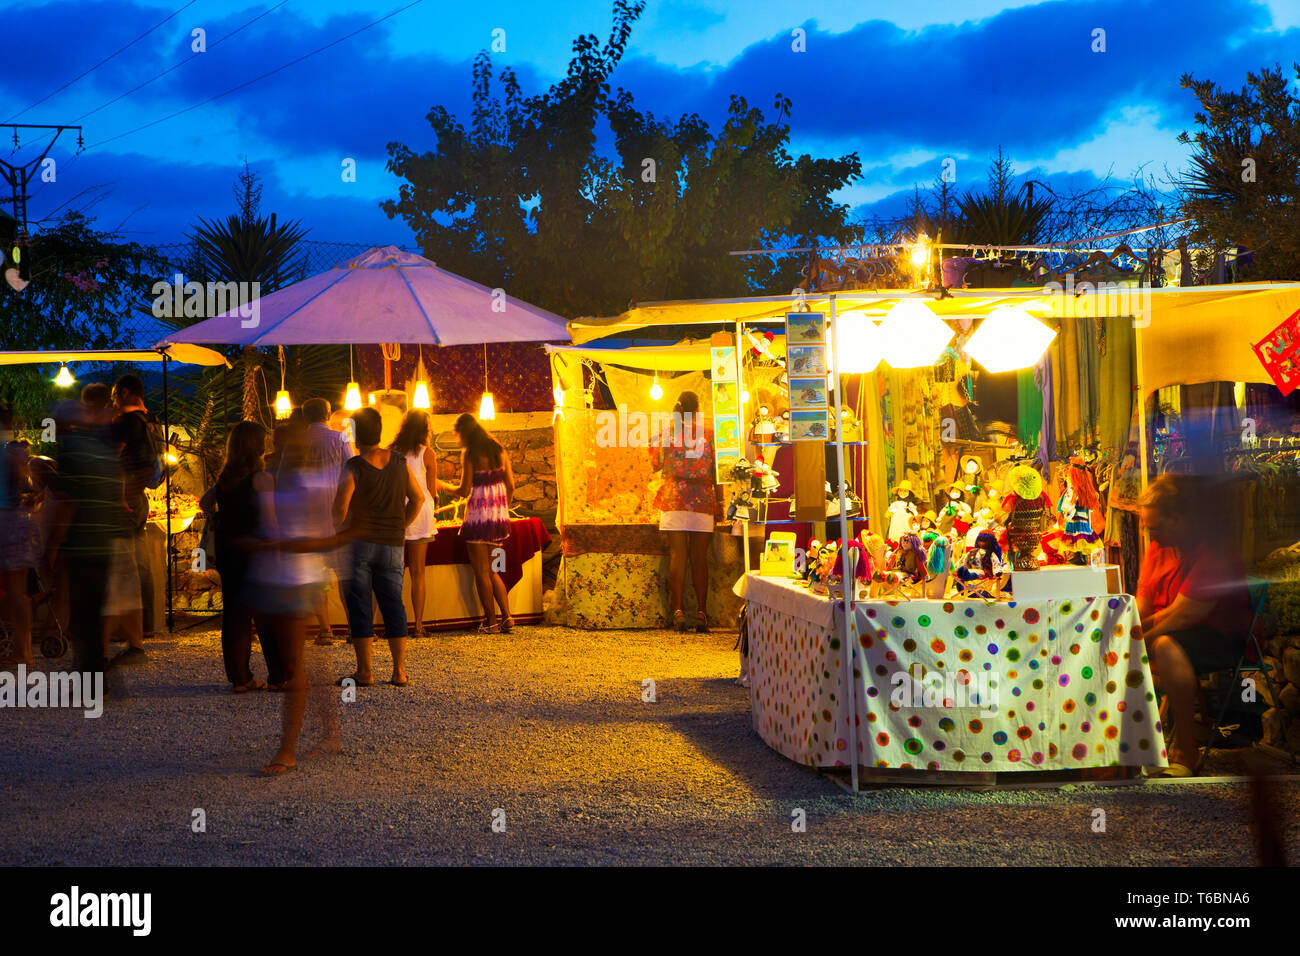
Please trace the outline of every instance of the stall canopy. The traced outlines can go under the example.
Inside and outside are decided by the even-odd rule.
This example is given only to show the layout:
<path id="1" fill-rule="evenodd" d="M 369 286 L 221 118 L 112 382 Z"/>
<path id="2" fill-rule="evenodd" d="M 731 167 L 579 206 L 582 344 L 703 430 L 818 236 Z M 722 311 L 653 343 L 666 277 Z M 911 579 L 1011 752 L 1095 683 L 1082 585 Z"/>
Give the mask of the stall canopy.
<path id="1" fill-rule="evenodd" d="M 584 359 L 626 368 L 662 371 L 704 371 L 710 367 L 710 356 L 708 343 L 696 345 L 677 345 L 661 347 L 637 347 L 624 349 L 567 347 L 546 345 L 546 352 L 571 359 Z"/>
<path id="2" fill-rule="evenodd" d="M 9 365 L 80 362 L 129 362 L 133 363 L 162 362 L 164 357 L 179 363 L 206 366 L 221 366 L 229 364 L 225 357 L 213 350 L 197 345 L 178 343 L 160 347 L 156 349 L 123 350 L 45 351 L 16 351 L 0 352 L 0 366 Z"/>
<path id="3" fill-rule="evenodd" d="M 158 344 L 189 343 L 218 343 L 253 346 L 321 344 L 391 343 L 451 346 L 506 342 L 569 341 L 564 318 L 439 268 L 432 261 L 390 246 L 372 248 L 352 259 L 257 300 L 256 324 L 245 327 L 250 319 L 235 309 L 170 334 Z"/>
<path id="4" fill-rule="evenodd" d="M 1033 314 L 1069 321 L 1072 314 L 1126 320 L 1142 310 L 1135 323 L 1142 337 L 1141 386 L 1149 391 L 1168 386 L 1213 381 L 1272 382 L 1251 348 L 1300 307 L 1300 283 L 1252 283 L 1216 286 L 1084 290 L 1055 296 L 1037 287 L 948 291 L 947 297 L 903 291 L 856 291 L 786 296 L 648 303 L 611 318 L 584 318 L 568 323 L 573 342 L 579 345 L 656 326 L 696 326 L 733 327 L 735 323 L 777 322 L 788 312 L 807 306 L 811 311 L 829 311 L 832 297 L 838 314 L 860 310 L 874 318 L 882 317 L 895 302 L 920 298 L 940 319 L 981 318 L 1000 305 L 1020 305 Z"/>

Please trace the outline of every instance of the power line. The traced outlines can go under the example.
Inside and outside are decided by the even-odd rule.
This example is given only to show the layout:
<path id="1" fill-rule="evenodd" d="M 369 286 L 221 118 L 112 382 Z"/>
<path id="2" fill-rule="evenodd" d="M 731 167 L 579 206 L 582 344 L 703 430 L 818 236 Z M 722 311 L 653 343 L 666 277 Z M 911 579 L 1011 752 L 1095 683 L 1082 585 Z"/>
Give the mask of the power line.
<path id="1" fill-rule="evenodd" d="M 63 85 L 51 93 L 8 118 L 5 122 L 9 122 L 61 92 L 103 65 L 109 62 L 193 4 L 198 0 L 190 0 L 188 2 L 118 50 Z"/>
<path id="2" fill-rule="evenodd" d="M 423 2 L 423 0 L 414 1 L 325 45 L 292 60 L 274 69 L 195 104 L 133 129 L 93 144 L 88 149 L 95 148 L 163 123 L 220 99 L 263 80 L 347 40 Z"/>
<path id="3" fill-rule="evenodd" d="M 173 66 L 77 118 L 76 123 L 80 121 L 147 86 L 177 69 L 189 63 L 202 54 L 192 53 L 190 57 L 180 61 Z M 290 0 L 281 0 L 281 2 L 257 15 L 231 32 L 225 35 L 207 47 L 207 52 L 213 50 L 222 43 L 286 4 Z"/>

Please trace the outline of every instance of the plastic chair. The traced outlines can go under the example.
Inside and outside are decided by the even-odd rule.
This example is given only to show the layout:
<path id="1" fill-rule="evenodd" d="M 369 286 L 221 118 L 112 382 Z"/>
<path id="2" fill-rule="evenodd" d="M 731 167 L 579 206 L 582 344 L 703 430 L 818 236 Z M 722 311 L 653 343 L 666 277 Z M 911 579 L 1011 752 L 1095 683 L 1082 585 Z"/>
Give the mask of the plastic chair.
<path id="1" fill-rule="evenodd" d="M 1240 686 L 1238 682 L 1244 674 L 1262 674 L 1269 691 L 1269 696 L 1276 706 L 1279 698 L 1269 675 L 1273 668 L 1265 662 L 1263 651 L 1255 631 L 1267 599 L 1269 580 L 1248 577 L 1247 584 L 1251 596 L 1252 616 L 1243 651 L 1237 662 L 1218 714 L 1210 725 L 1208 735 L 1195 769 L 1198 772 L 1207 759 L 1217 732 L 1226 738 L 1231 735 L 1221 729 L 1229 705 Z M 1205 675 L 1211 677 L 1228 672 L 1224 670 Z M 1253 648 L 1255 661 L 1246 660 Z"/>

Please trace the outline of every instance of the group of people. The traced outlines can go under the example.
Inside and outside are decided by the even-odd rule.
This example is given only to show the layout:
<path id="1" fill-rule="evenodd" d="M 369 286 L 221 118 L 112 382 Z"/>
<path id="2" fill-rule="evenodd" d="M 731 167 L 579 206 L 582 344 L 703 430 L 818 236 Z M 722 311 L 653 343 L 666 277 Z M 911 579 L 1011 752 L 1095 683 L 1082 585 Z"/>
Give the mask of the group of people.
<path id="1" fill-rule="evenodd" d="M 60 402 L 54 413 L 54 436 L 60 452 L 57 460 L 31 454 L 30 442 L 14 438 L 12 413 L 6 409 L 0 415 L 0 569 L 3 573 L 4 603 L 14 651 L 1 665 L 32 664 L 32 592 L 66 594 L 69 628 L 82 648 L 83 667 L 100 672 L 108 666 L 142 664 L 148 660 L 143 643 L 154 620 L 153 583 L 145 536 L 149 510 L 147 490 L 162 481 L 162 449 L 156 424 L 145 404 L 141 379 L 128 373 L 110 387 L 100 382 L 84 386 L 80 398 Z M 113 638 L 126 642 L 126 648 L 109 662 L 108 647 Z M 59 580 L 71 581 L 76 586 L 57 588 Z"/>
<path id="2" fill-rule="evenodd" d="M 391 685 L 408 686 L 405 658 L 408 624 L 402 592 L 404 570 L 410 570 L 415 635 L 422 636 L 426 600 L 425 553 L 436 532 L 435 510 L 438 491 L 468 500 L 461 530 L 484 611 L 480 632 L 509 633 L 513 626 L 505 583 L 493 566 L 492 553 L 509 535 L 509 504 L 514 491 L 513 469 L 504 448 L 471 414 L 460 415 L 454 426 L 463 448 L 459 483 L 442 482 L 431 446 L 429 415 L 419 410 L 408 412 L 393 443 L 382 446 L 382 416 L 372 407 L 351 414 L 351 426 L 339 432 L 329 427 L 330 407 L 322 398 L 304 404 L 301 416 L 278 426 L 272 437 L 259 422 L 241 421 L 229 433 L 225 462 L 215 483 L 199 501 L 213 531 L 214 562 L 222 583 L 222 646 L 227 678 L 236 694 L 266 689 L 288 693 L 280 749 L 262 771 L 271 776 L 291 771 L 306 708 L 307 685 L 317 688 L 324 736 L 313 754 L 338 748 L 336 700 L 315 673 L 308 675 L 307 645 L 312 618 L 318 623 L 317 644 L 332 643 L 324 596 L 331 578 L 341 591 L 356 659 L 355 673 L 338 681 L 362 687 L 374 685 L 373 654 L 375 603 L 382 618 L 392 660 Z M 254 627 L 267 664 L 267 682 L 255 679 L 250 665 Z"/>

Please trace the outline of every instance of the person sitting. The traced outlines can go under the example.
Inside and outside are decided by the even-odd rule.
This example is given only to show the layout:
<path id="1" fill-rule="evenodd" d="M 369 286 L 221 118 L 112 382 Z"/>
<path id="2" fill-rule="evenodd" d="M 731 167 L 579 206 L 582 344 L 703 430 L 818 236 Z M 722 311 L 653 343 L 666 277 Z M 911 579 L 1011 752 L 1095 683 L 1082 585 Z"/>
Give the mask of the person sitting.
<path id="1" fill-rule="evenodd" d="M 1143 632 L 1156 683 L 1168 700 L 1175 730 L 1168 748 L 1169 776 L 1191 776 L 1197 762 L 1194 714 L 1197 675 L 1234 667 L 1243 650 L 1249 619 L 1249 601 L 1243 569 L 1230 544 L 1217 534 L 1212 489 L 1205 480 L 1185 475 L 1163 475 L 1150 485 L 1141 500 L 1140 521 L 1152 538 L 1140 571 L 1137 597 Z"/>

